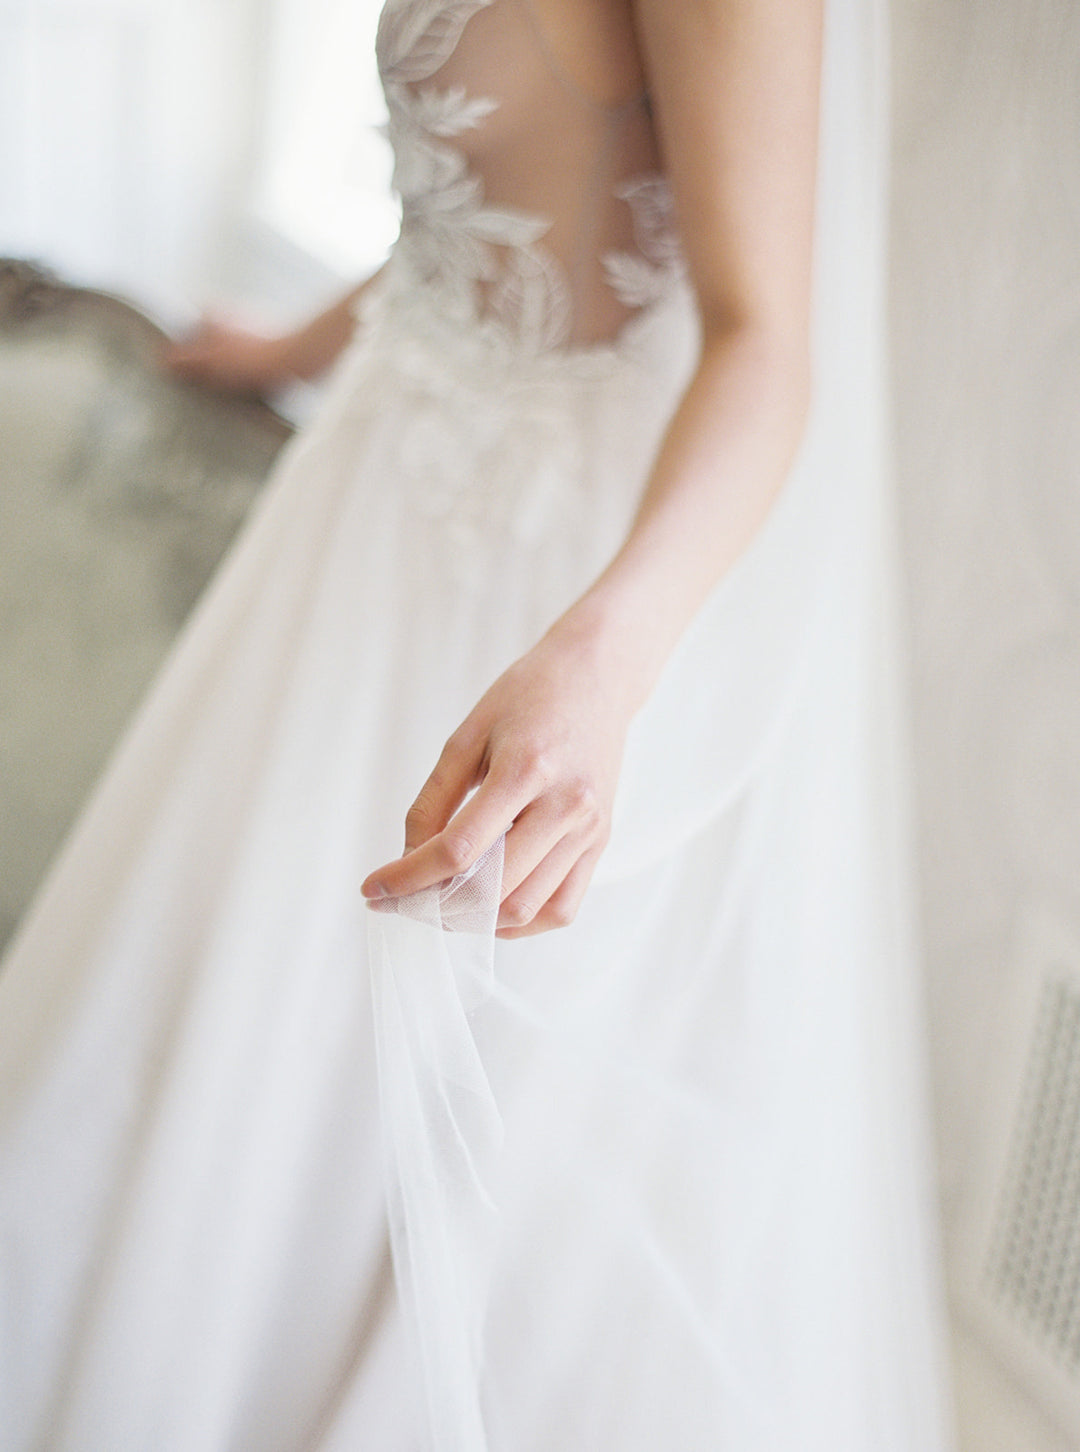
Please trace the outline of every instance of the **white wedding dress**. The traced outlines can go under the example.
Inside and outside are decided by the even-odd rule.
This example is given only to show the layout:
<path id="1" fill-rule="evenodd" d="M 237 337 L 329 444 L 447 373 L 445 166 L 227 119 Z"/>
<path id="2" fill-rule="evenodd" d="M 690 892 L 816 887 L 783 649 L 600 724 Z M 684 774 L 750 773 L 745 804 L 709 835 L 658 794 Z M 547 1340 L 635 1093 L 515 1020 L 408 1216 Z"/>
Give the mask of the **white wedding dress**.
<path id="1" fill-rule="evenodd" d="M 695 320 L 646 97 L 600 107 L 561 73 L 527 0 L 388 0 L 378 38 L 405 221 L 388 268 L 367 296 L 321 415 L 288 449 L 21 927 L 0 975 L 0 1446 L 10 1452 L 941 1452 L 951 1446 L 919 977 L 910 892 L 893 525 L 882 447 L 882 18 L 872 0 L 830 0 L 817 251 L 816 397 L 804 449 L 764 528 L 700 614 L 631 731 L 610 846 L 575 924 L 516 944 L 492 939 L 498 862 L 395 915 L 366 912 L 359 882 L 399 849 L 403 814 L 447 737 L 491 682 L 595 575 L 619 542 L 695 353 Z"/>

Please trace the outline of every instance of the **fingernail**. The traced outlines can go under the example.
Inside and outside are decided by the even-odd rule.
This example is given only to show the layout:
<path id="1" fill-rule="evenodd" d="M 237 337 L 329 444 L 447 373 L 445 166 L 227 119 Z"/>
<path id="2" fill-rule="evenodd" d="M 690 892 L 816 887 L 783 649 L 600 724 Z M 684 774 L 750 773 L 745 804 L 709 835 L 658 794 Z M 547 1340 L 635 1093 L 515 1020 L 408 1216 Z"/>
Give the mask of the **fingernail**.
<path id="1" fill-rule="evenodd" d="M 361 889 L 364 896 L 370 900 L 376 900 L 389 896 L 383 885 L 377 881 L 368 881 L 363 884 Z"/>

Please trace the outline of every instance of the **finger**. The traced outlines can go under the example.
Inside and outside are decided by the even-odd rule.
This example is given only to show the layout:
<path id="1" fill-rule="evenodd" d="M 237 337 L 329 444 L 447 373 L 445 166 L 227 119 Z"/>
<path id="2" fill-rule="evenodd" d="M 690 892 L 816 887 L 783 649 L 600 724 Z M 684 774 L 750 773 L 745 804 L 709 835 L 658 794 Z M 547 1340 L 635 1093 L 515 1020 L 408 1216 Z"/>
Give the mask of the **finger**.
<path id="1" fill-rule="evenodd" d="M 540 878 L 548 866 L 548 860 L 541 864 L 534 875 L 525 881 L 514 895 L 502 904 L 495 934 L 502 939 L 515 939 L 569 925 L 575 918 L 603 849 L 602 842 L 579 854 L 573 865 L 559 877 L 553 890 L 547 891 L 549 881 L 557 877 L 560 867 L 554 862 L 547 882 Z M 540 902 L 541 906 L 533 911 L 532 902 Z"/>
<path id="2" fill-rule="evenodd" d="M 458 731 L 447 741 L 434 768 L 407 812 L 405 822 L 405 853 L 413 851 L 445 828 L 469 791 L 477 782 L 483 765 L 483 746 Z"/>
<path id="3" fill-rule="evenodd" d="M 600 824 L 600 813 L 595 793 L 585 781 L 567 779 L 549 790 L 518 817 L 507 839 L 503 878 L 503 899 L 509 896 L 556 847 L 561 840 L 570 835 L 576 836 L 582 848 L 594 840 Z"/>
<path id="4" fill-rule="evenodd" d="M 416 849 L 377 870 L 361 885 L 364 896 L 372 898 L 406 895 L 445 881 L 467 870 L 499 837 L 536 794 L 535 784 L 522 772 L 498 772 L 492 769 L 474 795 L 445 827 Z"/>
<path id="5" fill-rule="evenodd" d="M 183 336 L 180 341 L 187 344 L 203 345 L 220 342 L 230 331 L 230 327 L 222 316 L 212 312 L 202 312 L 193 326 Z"/>
<path id="6" fill-rule="evenodd" d="M 501 893 L 501 899 L 505 900 L 534 872 L 568 835 L 569 825 L 564 815 L 549 797 L 542 797 L 528 805 L 514 821 L 506 837 Z"/>
<path id="7" fill-rule="evenodd" d="M 187 368 L 190 364 L 193 357 L 199 356 L 199 351 L 193 343 L 184 341 L 163 344 L 159 350 L 159 357 L 165 365 L 178 371 Z"/>
<path id="8" fill-rule="evenodd" d="M 496 926 L 514 928 L 523 927 L 531 921 L 559 888 L 589 844 L 579 835 L 564 834 L 551 849 L 510 892 L 504 893 Z"/>
<path id="9" fill-rule="evenodd" d="M 193 324 L 181 332 L 179 336 L 167 340 L 167 346 L 173 349 L 185 349 L 194 346 L 204 346 L 208 340 L 219 338 L 224 330 L 221 321 L 204 312 Z"/>
<path id="10" fill-rule="evenodd" d="M 216 347 L 203 340 L 194 340 L 165 346 L 160 356 L 164 365 L 174 372 L 185 375 L 201 373 L 213 368 L 216 362 Z"/>

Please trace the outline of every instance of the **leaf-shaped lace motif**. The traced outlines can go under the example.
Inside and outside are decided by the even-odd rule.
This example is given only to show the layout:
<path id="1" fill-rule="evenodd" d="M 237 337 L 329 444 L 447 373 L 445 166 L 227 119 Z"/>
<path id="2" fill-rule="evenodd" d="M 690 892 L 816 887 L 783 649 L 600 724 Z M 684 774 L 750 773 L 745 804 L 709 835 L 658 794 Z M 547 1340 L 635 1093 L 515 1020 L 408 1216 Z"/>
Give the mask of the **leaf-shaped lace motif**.
<path id="1" fill-rule="evenodd" d="M 627 252 L 608 253 L 603 260 L 605 278 L 615 295 L 624 306 L 636 310 L 647 306 L 662 296 L 668 284 L 668 273 L 644 258 Z"/>
<path id="2" fill-rule="evenodd" d="M 648 173 L 623 184 L 616 191 L 616 196 L 630 205 L 635 239 L 642 254 L 657 265 L 670 265 L 678 260 L 680 253 L 674 215 L 674 201 L 669 184 L 663 176 Z"/>
<path id="3" fill-rule="evenodd" d="M 412 109 L 412 119 L 417 126 L 436 136 L 453 137 L 476 127 L 498 108 L 498 103 L 490 98 L 480 97 L 470 99 L 461 85 L 445 90 L 427 86 L 415 93 Z"/>
<path id="4" fill-rule="evenodd" d="M 668 183 L 662 176 L 649 174 L 636 178 L 617 189 L 616 196 L 629 204 L 637 252 L 613 251 L 604 256 L 603 263 L 606 279 L 619 300 L 630 309 L 641 309 L 656 301 L 665 294 L 673 279 L 684 274 L 684 263 L 674 217 L 674 202 Z"/>
<path id="5" fill-rule="evenodd" d="M 377 32 L 376 49 L 380 72 L 384 77 L 395 81 L 414 82 L 427 79 L 437 71 L 452 54 L 468 21 L 475 13 L 491 4 L 494 0 L 389 0 L 381 15 Z"/>
<path id="6" fill-rule="evenodd" d="M 532 339 L 538 348 L 553 349 L 561 345 L 569 335 L 571 322 L 570 296 L 558 263 L 540 248 L 519 248 L 504 268 L 492 301 L 492 307 L 499 316 L 515 319 L 518 336 Z"/>
<path id="7" fill-rule="evenodd" d="M 552 350 L 566 343 L 572 332 L 571 292 L 561 265 L 541 244 L 551 219 L 485 201 L 482 179 L 471 172 L 465 154 L 449 141 L 477 127 L 499 108 L 496 99 L 470 95 L 460 83 L 443 88 L 431 79 L 451 56 L 469 20 L 496 0 L 388 0 L 379 22 L 377 52 L 389 114 L 387 130 L 395 156 L 394 184 L 401 198 L 403 216 L 399 255 L 416 279 L 437 286 L 457 316 L 498 320 L 509 337 L 534 349 Z M 647 174 L 623 185 L 615 195 L 630 206 L 637 251 L 610 252 L 601 259 L 608 284 L 624 307 L 637 312 L 660 298 L 680 265 L 670 194 L 662 178 Z"/>

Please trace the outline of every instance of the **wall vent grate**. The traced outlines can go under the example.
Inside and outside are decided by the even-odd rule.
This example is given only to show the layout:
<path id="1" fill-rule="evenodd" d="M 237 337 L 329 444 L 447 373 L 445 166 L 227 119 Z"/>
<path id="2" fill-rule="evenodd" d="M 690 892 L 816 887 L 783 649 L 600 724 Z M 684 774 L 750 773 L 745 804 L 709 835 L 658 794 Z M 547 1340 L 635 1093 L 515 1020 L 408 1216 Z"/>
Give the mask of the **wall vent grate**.
<path id="1" fill-rule="evenodd" d="M 1061 971 L 1047 973 L 1041 986 L 1004 1173 L 997 1196 L 983 1275 L 983 1292 L 1012 1318 L 1019 1320 L 1061 1369 L 1074 1378 L 1080 1375 L 1080 983 Z"/>

